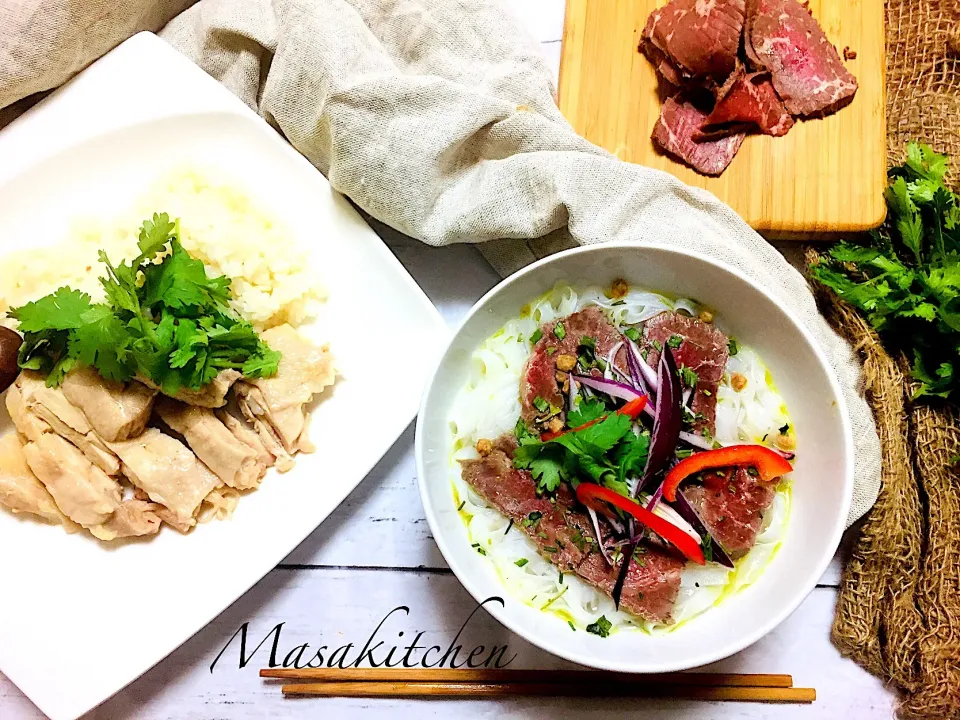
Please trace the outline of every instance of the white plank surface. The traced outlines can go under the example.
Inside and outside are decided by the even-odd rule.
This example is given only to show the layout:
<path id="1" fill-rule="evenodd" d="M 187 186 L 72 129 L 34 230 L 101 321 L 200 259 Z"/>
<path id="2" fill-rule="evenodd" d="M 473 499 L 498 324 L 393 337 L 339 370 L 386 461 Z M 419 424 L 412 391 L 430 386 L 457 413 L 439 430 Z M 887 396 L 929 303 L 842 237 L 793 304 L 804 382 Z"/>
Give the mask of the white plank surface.
<path id="1" fill-rule="evenodd" d="M 278 623 L 284 623 L 279 644 L 281 656 L 300 643 L 331 646 L 364 642 L 384 615 L 399 605 L 410 606 L 410 616 L 392 616 L 378 636 L 393 645 L 401 629 L 407 638 L 423 630 L 423 643 L 447 646 L 475 605 L 448 570 L 430 535 L 417 492 L 411 427 L 346 502 L 275 570 L 223 614 L 145 676 L 89 715 L 93 718 L 175 718 L 179 719 L 297 717 L 422 717 L 679 718 L 842 718 L 853 720 L 891 716 L 893 699 L 878 681 L 838 655 L 828 640 L 841 564 L 836 558 L 810 597 L 781 627 L 751 648 L 711 668 L 731 672 L 781 672 L 794 674 L 796 684 L 818 688 L 818 701 L 813 707 L 650 701 L 578 700 L 440 701 L 282 700 L 278 688 L 260 680 L 255 672 L 268 662 L 268 641 L 245 669 L 239 670 L 237 641 L 230 645 L 211 672 L 210 665 L 241 625 L 247 621 L 253 647 Z M 428 248 L 390 232 L 383 232 L 395 253 L 453 326 L 471 305 L 498 279 L 474 247 Z M 464 646 L 504 644 L 517 656 L 510 667 L 561 667 L 565 664 L 512 636 L 481 610 L 460 635 Z M 512 6 L 541 45 L 554 70 L 558 69 L 564 0 L 522 0 Z M 0 674 L 0 718 L 34 718 L 43 716 L 9 681 Z M 74 652 L 82 663 L 82 648 L 51 648 L 53 652 Z"/>

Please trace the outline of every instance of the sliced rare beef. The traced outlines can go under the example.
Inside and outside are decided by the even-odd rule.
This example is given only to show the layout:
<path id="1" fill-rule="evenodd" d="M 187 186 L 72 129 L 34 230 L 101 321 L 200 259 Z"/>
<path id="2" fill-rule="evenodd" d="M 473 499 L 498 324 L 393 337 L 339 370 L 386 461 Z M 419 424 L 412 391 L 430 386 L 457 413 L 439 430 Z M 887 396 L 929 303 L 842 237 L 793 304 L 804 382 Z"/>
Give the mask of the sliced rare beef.
<path id="1" fill-rule="evenodd" d="M 794 124 L 794 120 L 778 96 L 767 73 L 746 73 L 741 70 L 732 76 L 713 110 L 706 119 L 695 139 L 700 140 L 711 140 L 739 132 L 754 130 L 773 136 L 784 136 Z"/>
<path id="2" fill-rule="evenodd" d="M 700 173 L 712 176 L 720 175 L 731 162 L 742 144 L 745 134 L 740 132 L 716 140 L 696 141 L 695 139 L 708 115 L 688 101 L 678 97 L 671 97 L 664 102 L 659 120 L 655 126 L 652 137 L 655 143 L 666 152 L 675 156 Z"/>
<path id="3" fill-rule="evenodd" d="M 678 312 L 663 312 L 647 321 L 643 330 L 644 345 L 648 352 L 647 363 L 656 368 L 660 355 L 659 348 L 670 346 L 679 369 L 687 368 L 697 375 L 690 408 L 698 416 L 692 427 L 697 433 L 705 429 L 712 435 L 715 430 L 717 391 L 728 357 L 728 337 L 714 325 Z M 688 387 L 686 380 L 682 377 L 683 387 Z"/>
<path id="4" fill-rule="evenodd" d="M 746 54 L 756 67 L 771 72 L 773 85 L 789 112 L 799 116 L 822 115 L 835 111 L 851 101 L 857 89 L 857 80 L 844 66 L 838 53 L 808 9 L 795 0 L 748 0 L 746 11 L 747 16 L 744 43 Z"/>
<path id="5" fill-rule="evenodd" d="M 719 85 L 735 69 L 745 13 L 745 0 L 672 0 L 667 5 L 651 12 L 643 32 L 643 48 L 655 65 L 677 70 L 680 76 L 708 79 Z"/>
<path id="6" fill-rule="evenodd" d="M 563 328 L 563 338 L 558 338 L 556 332 L 556 322 L 545 323 L 541 328 L 542 336 L 535 345 L 521 377 L 520 395 L 522 408 L 521 413 L 523 420 L 529 424 L 551 412 L 538 410 L 536 406 L 538 397 L 553 409 L 564 407 L 564 397 L 562 393 L 562 381 L 557 378 L 559 360 L 561 367 L 567 367 L 564 363 L 577 358 L 578 348 L 585 336 L 594 338 L 597 356 L 606 356 L 622 338 L 619 332 L 607 319 L 600 308 L 591 306 L 559 320 Z"/>
<path id="7" fill-rule="evenodd" d="M 743 467 L 729 469 L 725 480 L 714 476 L 702 485 L 689 485 L 680 490 L 696 511 L 705 526 L 730 557 L 734 559 L 744 556 L 753 546 L 760 531 L 764 512 L 770 507 L 775 495 L 775 483 L 766 483 L 753 476 Z"/>
<path id="8" fill-rule="evenodd" d="M 504 436 L 496 442 L 493 449 L 486 457 L 462 462 L 462 476 L 485 500 L 511 520 L 536 543 L 540 554 L 564 572 L 573 572 L 589 584 L 610 595 L 616 582 L 619 565 L 611 567 L 602 556 L 589 517 L 574 509 L 574 497 L 564 484 L 559 488 L 553 501 L 536 493 L 536 483 L 529 472 L 513 468 L 512 453 L 515 446 L 512 436 Z M 620 607 L 635 615 L 651 621 L 671 623 L 671 612 L 679 592 L 683 560 L 650 546 L 641 546 L 643 551 L 631 565 L 623 588 Z"/>

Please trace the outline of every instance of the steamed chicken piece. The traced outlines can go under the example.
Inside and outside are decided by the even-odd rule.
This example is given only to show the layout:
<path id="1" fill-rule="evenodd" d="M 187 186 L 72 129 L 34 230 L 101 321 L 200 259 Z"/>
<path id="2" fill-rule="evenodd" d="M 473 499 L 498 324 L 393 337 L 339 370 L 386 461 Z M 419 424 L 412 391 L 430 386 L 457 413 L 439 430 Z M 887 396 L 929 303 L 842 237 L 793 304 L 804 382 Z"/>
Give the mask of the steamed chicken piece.
<path id="1" fill-rule="evenodd" d="M 275 465 L 275 456 L 269 452 L 258 434 L 245 423 L 226 410 L 216 410 L 216 415 L 232 434 L 240 441 L 255 451 L 259 463 L 266 468 Z"/>
<path id="2" fill-rule="evenodd" d="M 227 403 L 226 396 L 230 389 L 242 376 L 240 372 L 234 369 L 224 369 L 209 383 L 199 390 L 194 390 L 187 388 L 182 388 L 172 397 L 187 404 L 201 407 L 214 408 L 221 408 Z M 158 386 L 147 378 L 137 374 L 137 380 L 153 390 L 161 390 Z"/>
<path id="3" fill-rule="evenodd" d="M 49 492 L 62 512 L 73 521 L 87 528 L 91 528 L 107 522 L 120 504 L 121 496 L 121 486 L 92 463 L 73 445 L 57 435 L 45 432 L 36 441 L 26 444 L 24 451 L 28 465 Z"/>
<path id="4" fill-rule="evenodd" d="M 19 432 L 31 441 L 36 441 L 41 433 L 53 432 L 75 445 L 92 462 L 109 475 L 116 475 L 119 471 L 119 461 L 89 423 L 85 414 L 68 400 L 61 388 L 46 388 L 45 380 L 37 373 L 23 372 L 7 393 L 7 407 Z"/>
<path id="5" fill-rule="evenodd" d="M 0 438 L 0 503 L 15 513 L 28 513 L 39 517 L 49 522 L 63 525 L 68 532 L 75 532 L 80 528 L 60 511 L 49 492 L 30 469 L 20 440 L 14 432 Z"/>
<path id="6" fill-rule="evenodd" d="M 164 506 L 171 511 L 181 527 L 188 527 L 196 523 L 194 518 L 202 501 L 221 481 L 181 442 L 155 428 L 148 428 L 141 436 L 130 440 L 110 444 L 111 449 L 121 458 L 123 471 L 133 485 L 144 490 L 152 501 Z"/>
<path id="7" fill-rule="evenodd" d="M 209 408 L 193 407 L 165 397 L 157 403 L 158 415 L 170 428 L 184 437 L 190 447 L 201 461 L 229 486 L 238 489 L 250 489 L 258 486 L 266 471 L 266 465 L 260 462 L 257 451 L 237 438 Z"/>
<path id="8" fill-rule="evenodd" d="M 157 534 L 161 525 L 161 519 L 157 513 L 159 506 L 152 503 L 139 500 L 126 500 L 116 509 L 111 517 L 102 525 L 89 528 L 90 532 L 100 540 L 109 542 L 117 539 Z"/>
<path id="9" fill-rule="evenodd" d="M 65 377 L 62 384 L 63 394 L 69 402 L 81 410 L 100 437 L 109 442 L 126 440 L 142 433 L 149 419 L 156 391 L 136 382 L 122 383 L 106 380 L 90 367 L 71 371 Z"/>
<path id="10" fill-rule="evenodd" d="M 267 449 L 276 456 L 278 469 L 284 471 L 292 466 L 291 455 L 299 451 L 309 452 L 313 450 L 306 435 L 307 415 L 304 407 L 315 395 L 334 383 L 336 375 L 332 356 L 327 346 L 317 347 L 308 342 L 287 324 L 266 330 L 261 337 L 270 347 L 282 354 L 277 374 L 273 377 L 244 380 L 237 383 L 235 390 L 240 408 L 246 418 L 253 424 Z"/>

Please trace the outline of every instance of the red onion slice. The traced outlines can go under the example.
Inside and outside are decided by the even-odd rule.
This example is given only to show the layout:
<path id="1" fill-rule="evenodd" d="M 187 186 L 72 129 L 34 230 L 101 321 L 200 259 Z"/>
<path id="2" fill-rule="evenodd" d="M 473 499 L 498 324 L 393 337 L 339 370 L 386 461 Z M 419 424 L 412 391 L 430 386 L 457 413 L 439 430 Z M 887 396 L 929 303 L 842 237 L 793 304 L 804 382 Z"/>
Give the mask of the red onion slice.
<path id="1" fill-rule="evenodd" d="M 641 481 L 638 485 L 637 493 L 658 474 L 673 457 L 682 427 L 682 410 L 680 404 L 682 392 L 678 369 L 671 350 L 665 347 L 661 353 L 658 371 L 659 390 L 656 400 L 654 421 L 647 461 Z"/>
<path id="2" fill-rule="evenodd" d="M 642 394 L 630 386 L 623 383 L 608 379 L 582 375 L 571 375 L 572 378 L 579 382 L 584 386 L 606 394 L 612 397 L 624 400 L 628 402 L 640 398 Z"/>

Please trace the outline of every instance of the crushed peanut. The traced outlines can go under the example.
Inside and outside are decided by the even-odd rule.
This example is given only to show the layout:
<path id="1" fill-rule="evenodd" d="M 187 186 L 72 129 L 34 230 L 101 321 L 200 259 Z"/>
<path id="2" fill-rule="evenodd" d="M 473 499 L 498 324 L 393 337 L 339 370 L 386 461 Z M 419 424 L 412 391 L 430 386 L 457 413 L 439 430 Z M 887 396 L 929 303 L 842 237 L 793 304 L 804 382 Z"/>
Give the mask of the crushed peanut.
<path id="1" fill-rule="evenodd" d="M 705 309 L 700 312 L 698 316 L 699 320 L 705 323 L 712 323 L 714 319 L 714 313 Z"/>
<path id="2" fill-rule="evenodd" d="M 730 383 L 732 388 L 737 392 L 741 392 L 747 385 L 747 378 L 743 375 L 739 373 L 732 373 Z"/>
<path id="3" fill-rule="evenodd" d="M 629 284 L 623 278 L 617 278 L 612 284 L 609 293 L 609 297 L 613 299 L 621 299 L 629 292 Z"/>
<path id="4" fill-rule="evenodd" d="M 787 452 L 795 450 L 796 446 L 796 440 L 793 435 L 786 433 L 779 433 L 773 443 L 780 449 Z"/>
<path id="5" fill-rule="evenodd" d="M 476 444 L 476 449 L 478 453 L 482 456 L 487 456 L 492 452 L 493 446 L 492 442 L 488 439 L 479 439 Z"/>
<path id="6" fill-rule="evenodd" d="M 577 362 L 577 357 L 569 354 L 562 354 L 557 357 L 556 364 L 557 369 L 560 371 L 568 372 L 573 370 L 576 366 Z"/>
<path id="7" fill-rule="evenodd" d="M 555 416 L 549 422 L 547 426 L 550 432 L 559 432 L 564 428 L 564 423 L 559 418 Z"/>
<path id="8" fill-rule="evenodd" d="M 568 377 L 568 373 L 558 370 L 555 374 L 555 378 L 558 383 L 564 383 Z"/>

